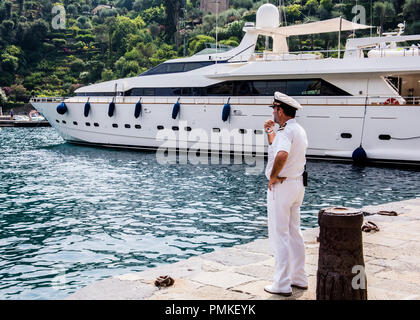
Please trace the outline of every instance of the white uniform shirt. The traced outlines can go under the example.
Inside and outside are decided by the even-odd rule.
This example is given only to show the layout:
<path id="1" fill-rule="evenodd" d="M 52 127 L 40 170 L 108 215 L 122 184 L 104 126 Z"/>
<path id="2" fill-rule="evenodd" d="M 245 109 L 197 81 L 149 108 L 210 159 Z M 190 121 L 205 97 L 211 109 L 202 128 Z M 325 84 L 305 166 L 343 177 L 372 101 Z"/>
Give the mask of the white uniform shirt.
<path id="1" fill-rule="evenodd" d="M 268 161 L 265 174 L 269 180 L 277 152 L 284 151 L 288 153 L 288 158 L 283 168 L 278 175 L 279 177 L 296 178 L 302 175 L 304 171 L 304 167 L 306 163 L 306 158 L 305 156 L 308 145 L 307 135 L 304 129 L 297 123 L 295 119 L 291 119 L 286 122 L 286 127 L 283 129 L 276 132 L 276 136 L 272 144 L 268 148 Z"/>

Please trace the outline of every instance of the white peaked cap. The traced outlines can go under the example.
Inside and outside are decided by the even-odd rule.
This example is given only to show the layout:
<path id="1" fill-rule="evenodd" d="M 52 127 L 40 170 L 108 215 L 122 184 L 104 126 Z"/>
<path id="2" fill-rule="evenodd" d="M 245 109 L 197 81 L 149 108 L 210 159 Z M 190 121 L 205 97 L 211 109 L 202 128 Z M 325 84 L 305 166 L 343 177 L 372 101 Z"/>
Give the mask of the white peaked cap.
<path id="1" fill-rule="evenodd" d="M 274 100 L 280 102 L 284 103 L 298 110 L 302 109 L 302 108 L 301 104 L 291 97 L 284 94 L 280 92 L 275 92 L 274 95 Z"/>

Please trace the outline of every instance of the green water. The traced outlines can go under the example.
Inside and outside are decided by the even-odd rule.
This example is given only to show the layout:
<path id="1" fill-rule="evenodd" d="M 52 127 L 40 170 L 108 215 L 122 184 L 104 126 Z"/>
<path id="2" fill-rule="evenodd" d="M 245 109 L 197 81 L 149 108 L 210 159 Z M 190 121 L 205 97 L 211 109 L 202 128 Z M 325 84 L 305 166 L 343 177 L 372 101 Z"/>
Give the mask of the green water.
<path id="1" fill-rule="evenodd" d="M 4 128 L 0 134 L 0 299 L 60 299 L 94 281 L 115 275 L 139 271 L 162 264 L 171 263 L 220 248 L 232 246 L 267 237 L 265 195 L 266 181 L 262 171 L 259 175 L 246 174 L 247 165 L 158 165 L 154 152 L 136 152 L 74 146 L 65 143 L 52 128 Z M 316 215 L 320 208 L 336 205 L 357 207 L 411 198 L 420 196 L 420 181 L 418 171 L 371 167 L 361 168 L 346 164 L 309 161 L 310 182 L 302 211 L 302 228 L 316 227 Z"/>

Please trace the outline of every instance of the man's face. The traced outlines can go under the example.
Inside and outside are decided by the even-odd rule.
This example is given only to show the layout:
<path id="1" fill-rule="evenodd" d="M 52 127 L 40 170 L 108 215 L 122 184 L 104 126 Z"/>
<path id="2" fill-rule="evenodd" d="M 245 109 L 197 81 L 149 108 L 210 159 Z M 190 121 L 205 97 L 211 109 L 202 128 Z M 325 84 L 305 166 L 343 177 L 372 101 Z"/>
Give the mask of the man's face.
<path id="1" fill-rule="evenodd" d="M 280 104 L 274 103 L 273 114 L 274 118 L 274 122 L 280 124 L 281 124 L 281 119 L 282 109 L 280 108 Z"/>

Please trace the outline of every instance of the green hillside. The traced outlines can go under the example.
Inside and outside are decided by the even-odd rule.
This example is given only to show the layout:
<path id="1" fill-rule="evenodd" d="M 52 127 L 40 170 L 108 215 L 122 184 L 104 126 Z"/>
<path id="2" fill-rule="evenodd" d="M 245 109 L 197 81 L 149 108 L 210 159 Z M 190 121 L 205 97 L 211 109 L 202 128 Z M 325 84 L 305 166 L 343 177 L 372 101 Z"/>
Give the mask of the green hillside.
<path id="1" fill-rule="evenodd" d="M 0 89 L 0 106 L 9 107 L 27 102 L 31 96 L 70 96 L 78 87 L 107 80 L 138 75 L 148 69 L 168 59 L 191 55 L 205 48 L 206 43 L 215 43 L 215 15 L 201 12 L 199 0 L 168 0 L 89 0 L 56 2 L 48 0 L 0 0 Z M 407 26 L 405 34 L 420 33 L 420 0 L 365 1 L 296 0 L 282 2 L 288 25 L 342 16 L 350 20 L 354 17 L 351 9 L 357 4 L 366 7 L 366 23 L 382 27 L 385 32 L 395 29 L 398 23 L 406 21 Z M 242 27 L 246 21 L 255 21 L 256 9 L 267 1 L 239 0 L 230 0 L 230 10 L 220 13 L 218 38 L 221 44 L 237 46 L 242 37 Z M 290 50 L 337 49 L 337 34 L 325 34 L 317 36 L 297 37 L 290 40 Z M 58 19 L 59 12 L 53 12 L 53 7 L 60 4 L 66 9 L 65 21 Z M 259 49 L 263 49 L 264 41 L 259 41 Z M 343 44 L 348 35 L 343 34 Z M 278 6 L 279 1 L 270 1 Z"/>

